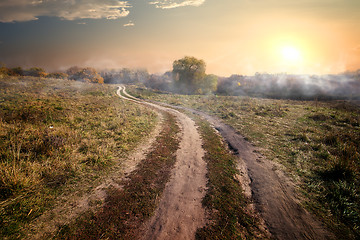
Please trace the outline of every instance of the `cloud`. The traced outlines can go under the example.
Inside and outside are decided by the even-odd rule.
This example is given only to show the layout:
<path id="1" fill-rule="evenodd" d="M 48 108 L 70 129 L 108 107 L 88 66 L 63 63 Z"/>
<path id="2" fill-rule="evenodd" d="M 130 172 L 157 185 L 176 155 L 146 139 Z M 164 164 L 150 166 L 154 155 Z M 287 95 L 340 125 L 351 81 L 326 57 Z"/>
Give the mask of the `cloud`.
<path id="1" fill-rule="evenodd" d="M 202 5 L 205 1 L 206 0 L 155 0 L 157 1 L 152 1 L 148 3 L 157 7 L 155 8 L 168 9 L 180 7 L 189 6 L 198 6 Z"/>
<path id="2" fill-rule="evenodd" d="M 1 0 L 0 5 L 0 22 L 15 22 L 37 20 L 38 17 L 45 16 L 58 17 L 65 20 L 88 19 L 117 19 L 122 17 L 126 17 L 129 13 L 129 9 L 131 6 L 128 1 L 112 0 L 35 0 Z"/>
<path id="3" fill-rule="evenodd" d="M 136 25 L 131 21 L 130 21 L 122 26 L 126 27 L 130 27 Z"/>

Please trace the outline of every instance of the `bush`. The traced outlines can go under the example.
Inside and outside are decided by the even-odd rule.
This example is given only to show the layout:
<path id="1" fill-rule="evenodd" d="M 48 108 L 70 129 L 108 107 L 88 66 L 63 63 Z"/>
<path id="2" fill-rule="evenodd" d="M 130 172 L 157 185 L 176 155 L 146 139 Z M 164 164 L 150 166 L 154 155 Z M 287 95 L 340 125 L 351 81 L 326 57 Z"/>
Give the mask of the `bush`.
<path id="1" fill-rule="evenodd" d="M 34 67 L 32 68 L 31 68 L 25 72 L 25 75 L 29 76 L 38 77 L 46 77 L 47 75 L 47 74 L 44 69 L 38 67 Z"/>
<path id="2" fill-rule="evenodd" d="M 69 75 L 69 79 L 75 80 L 78 81 L 93 83 L 104 83 L 104 79 L 100 76 L 94 68 L 89 68 L 91 67 L 84 68 L 72 67 L 67 70 L 67 74 Z"/>
<path id="3" fill-rule="evenodd" d="M 9 75 L 12 76 L 24 76 L 24 70 L 20 67 L 17 67 L 9 69 Z"/>
<path id="4" fill-rule="evenodd" d="M 62 79 L 66 79 L 68 78 L 68 74 L 61 72 L 53 72 L 55 73 L 51 73 L 46 76 L 49 78 Z"/>

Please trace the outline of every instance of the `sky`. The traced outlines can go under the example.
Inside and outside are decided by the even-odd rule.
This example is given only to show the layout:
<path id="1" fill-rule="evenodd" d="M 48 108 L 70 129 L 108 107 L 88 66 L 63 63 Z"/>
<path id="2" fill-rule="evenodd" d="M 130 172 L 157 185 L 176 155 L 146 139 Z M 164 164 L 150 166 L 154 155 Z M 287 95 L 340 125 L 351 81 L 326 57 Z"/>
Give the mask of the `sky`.
<path id="1" fill-rule="evenodd" d="M 360 69 L 360 0 L 354 0 L 131 0 L 127 1 L 109 0 L 0 0 L 0 61 L 9 67 L 19 66 L 26 68 L 36 66 L 44 68 L 49 72 L 67 69 L 72 66 L 94 67 L 100 69 L 137 68 L 145 68 L 151 73 L 162 73 L 172 69 L 172 62 L 185 56 L 192 56 L 204 60 L 207 65 L 207 72 L 225 77 L 233 74 L 252 75 L 257 73 L 329 74 Z"/>

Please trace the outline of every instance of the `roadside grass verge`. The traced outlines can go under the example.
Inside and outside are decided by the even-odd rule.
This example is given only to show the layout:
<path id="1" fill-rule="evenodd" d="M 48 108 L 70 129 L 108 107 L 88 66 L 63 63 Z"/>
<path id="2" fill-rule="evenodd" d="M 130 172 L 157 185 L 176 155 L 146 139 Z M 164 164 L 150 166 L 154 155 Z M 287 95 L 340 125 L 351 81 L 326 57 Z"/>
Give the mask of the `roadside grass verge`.
<path id="1" fill-rule="evenodd" d="M 261 152 L 270 160 L 282 163 L 284 171 L 288 173 L 294 180 L 303 196 L 303 204 L 320 218 L 336 235 L 338 239 L 360 239 L 360 112 L 359 107 L 345 101 L 303 101 L 266 99 L 245 97 L 223 96 L 199 96 L 195 95 L 157 94 L 145 88 L 132 86 L 128 88 L 133 95 L 142 98 L 197 109 L 219 117 L 226 123 L 232 126 L 254 144 L 262 148 Z"/>
<path id="2" fill-rule="evenodd" d="M 198 126 L 203 140 L 203 146 L 205 150 L 205 159 L 207 163 L 208 172 L 207 175 L 208 181 L 207 185 L 208 189 L 205 197 L 203 203 L 209 215 L 209 222 L 205 227 L 198 230 L 196 235 L 196 239 L 265 239 L 266 235 L 259 229 L 259 222 L 250 211 L 248 207 L 250 200 L 245 197 L 240 184 L 236 177 L 239 173 L 236 167 L 236 158 L 227 148 L 219 135 L 215 133 L 214 129 L 205 120 L 201 120 L 199 117 L 195 117 Z"/>
<path id="3" fill-rule="evenodd" d="M 152 148 L 153 149 L 131 174 L 122 183 L 123 189 L 108 189 L 108 196 L 105 201 L 105 205 L 101 209 L 96 212 L 87 212 L 85 215 L 78 218 L 75 223 L 64 226 L 55 238 L 64 239 L 139 239 L 139 229 L 144 222 L 152 216 L 157 207 L 166 184 L 170 177 L 171 171 L 176 161 L 176 157 L 175 153 L 179 146 L 179 141 L 178 137 L 179 129 L 175 117 L 167 113 L 165 113 L 164 128 L 158 137 Z"/>
<path id="4" fill-rule="evenodd" d="M 93 183 L 120 161 L 122 157 L 136 146 L 141 141 L 143 136 L 148 135 L 155 125 L 157 116 L 154 112 L 136 104 L 126 102 L 118 97 L 114 86 L 84 83 L 65 80 L 36 78 L 32 77 L 8 77 L 0 79 L 0 238 L 21 238 L 25 235 L 23 231 L 30 222 L 55 205 L 58 195 L 63 196 L 75 191 L 79 194 L 90 189 Z"/>

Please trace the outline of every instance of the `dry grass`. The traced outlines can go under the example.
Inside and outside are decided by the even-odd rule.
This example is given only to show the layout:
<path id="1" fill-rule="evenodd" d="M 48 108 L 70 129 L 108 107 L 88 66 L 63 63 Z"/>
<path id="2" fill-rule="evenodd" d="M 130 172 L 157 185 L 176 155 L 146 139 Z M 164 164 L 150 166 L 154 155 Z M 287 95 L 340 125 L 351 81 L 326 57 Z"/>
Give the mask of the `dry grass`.
<path id="1" fill-rule="evenodd" d="M 140 239 L 139 230 L 141 226 L 154 212 L 158 204 L 166 184 L 170 177 L 171 171 L 176 160 L 176 150 L 178 149 L 179 141 L 178 137 L 179 129 L 175 117 L 165 112 L 165 118 L 163 130 L 152 147 L 152 151 L 147 154 L 146 158 L 139 165 L 135 171 L 130 174 L 122 183 L 124 189 L 109 189 L 109 193 L 102 208 L 96 212 L 88 212 L 83 216 L 79 217 L 74 224 L 63 226 L 61 230 L 56 237 L 60 239 Z"/>
<path id="2" fill-rule="evenodd" d="M 73 186 L 81 182 L 92 182 L 111 168 L 115 162 L 136 146 L 139 141 L 151 131 L 155 124 L 156 114 L 144 107 L 124 101 L 115 95 L 116 91 L 115 86 L 80 83 L 74 81 L 26 77 L 22 78 L 9 77 L 0 79 L 0 208 L 0 237 L 21 238 L 22 234 L 22 227 L 40 215 L 54 204 L 56 196 L 72 189 L 77 189 Z"/>
<path id="3" fill-rule="evenodd" d="M 346 101 L 330 101 L 326 102 L 281 100 L 266 99 L 243 97 L 219 96 L 187 96 L 167 94 L 155 94 L 147 89 L 134 87 L 129 90 L 133 95 L 162 102 L 194 108 L 220 117 L 256 145 L 262 148 L 262 153 L 269 159 L 281 163 L 289 175 L 291 175 L 300 188 L 304 198 L 304 204 L 328 225 L 340 239 L 355 239 L 360 237 L 360 108 Z"/>

